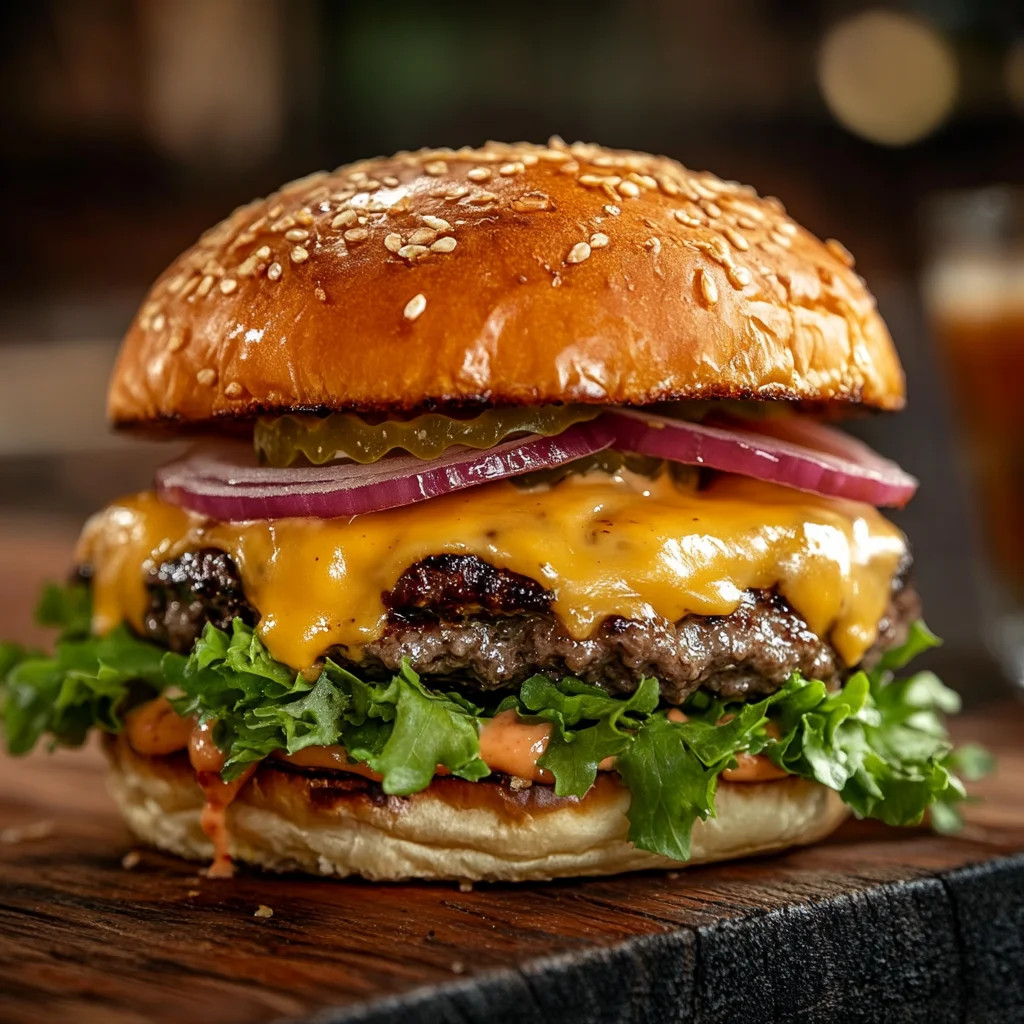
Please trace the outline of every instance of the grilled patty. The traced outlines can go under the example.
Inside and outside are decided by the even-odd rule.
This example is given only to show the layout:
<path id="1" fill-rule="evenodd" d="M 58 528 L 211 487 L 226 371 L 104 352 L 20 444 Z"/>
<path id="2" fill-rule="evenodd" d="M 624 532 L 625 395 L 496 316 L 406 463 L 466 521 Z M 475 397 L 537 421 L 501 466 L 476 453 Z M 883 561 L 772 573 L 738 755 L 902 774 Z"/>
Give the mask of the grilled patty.
<path id="1" fill-rule="evenodd" d="M 664 700 L 678 705 L 701 686 L 731 700 L 771 694 L 795 671 L 828 682 L 839 682 L 850 670 L 830 644 L 815 634 L 781 596 L 771 591 L 748 590 L 735 612 L 724 616 L 686 616 L 677 622 L 610 617 L 588 639 L 574 640 L 550 609 L 554 595 L 535 580 L 491 565 L 470 555 L 434 555 L 412 565 L 383 597 L 389 624 L 382 638 L 364 647 L 358 663 L 343 648 L 330 651 L 331 658 L 371 678 L 389 676 L 407 657 L 416 672 L 487 690 L 516 687 L 536 671 L 555 676 L 573 675 L 613 692 L 629 693 L 648 675 L 659 679 Z M 246 599 L 235 565 L 227 554 L 209 547 L 163 563 L 152 570 L 146 585 L 151 600 L 143 628 L 146 636 L 177 651 L 188 651 L 208 621 L 223 629 L 235 615 L 254 626 L 260 615 Z M 879 625 L 879 638 L 865 663 L 905 638 L 908 626 L 919 614 L 919 602 L 903 571 L 896 578 L 889 606 Z"/>

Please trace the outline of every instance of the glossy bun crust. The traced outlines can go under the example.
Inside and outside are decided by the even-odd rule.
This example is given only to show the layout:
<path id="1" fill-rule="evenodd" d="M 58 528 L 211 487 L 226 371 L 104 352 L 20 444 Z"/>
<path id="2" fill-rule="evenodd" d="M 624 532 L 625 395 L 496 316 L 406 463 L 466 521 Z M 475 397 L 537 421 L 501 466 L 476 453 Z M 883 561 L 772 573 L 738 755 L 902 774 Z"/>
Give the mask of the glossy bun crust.
<path id="1" fill-rule="evenodd" d="M 484 149 L 424 151 L 371 160 L 305 178 L 235 212 L 175 261 L 154 285 L 127 334 L 111 383 L 108 414 L 116 425 L 201 424 L 212 419 L 299 410 L 399 411 L 558 402 L 633 403 L 718 397 L 784 399 L 897 408 L 904 402 L 903 374 L 890 337 L 848 254 L 837 242 L 822 243 L 789 219 L 776 201 L 661 157 L 552 140 L 550 146 L 488 144 Z"/>
<path id="2" fill-rule="evenodd" d="M 685 866 L 663 857 L 635 849 L 627 840 L 629 793 L 608 773 L 600 774 L 597 785 L 582 800 L 555 797 L 550 787 L 539 785 L 517 791 L 507 784 L 437 778 L 427 791 L 405 798 L 383 796 L 376 784 L 339 773 L 294 774 L 264 762 L 227 811 L 235 860 L 272 870 L 343 876 L 356 874 L 372 880 L 437 879 L 525 881 Z M 731 859 L 816 842 L 834 830 L 848 814 L 835 792 L 794 777 L 762 784 L 721 784 L 716 800 L 717 817 L 694 826 L 691 864 Z M 203 799 L 185 754 L 153 758 L 137 755 L 123 738 L 106 744 L 111 766 L 109 788 L 133 833 L 144 842 L 186 858 L 211 860 L 214 848 L 199 826 Z"/>

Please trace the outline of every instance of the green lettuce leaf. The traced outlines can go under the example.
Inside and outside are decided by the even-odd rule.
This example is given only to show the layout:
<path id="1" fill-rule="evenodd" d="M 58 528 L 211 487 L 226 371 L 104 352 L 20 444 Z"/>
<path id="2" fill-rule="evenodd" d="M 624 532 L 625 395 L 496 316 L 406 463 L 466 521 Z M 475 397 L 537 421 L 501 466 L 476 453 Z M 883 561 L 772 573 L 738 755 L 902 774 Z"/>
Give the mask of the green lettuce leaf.
<path id="1" fill-rule="evenodd" d="M 218 722 L 213 737 L 227 756 L 222 776 L 227 780 L 238 776 L 247 765 L 281 749 L 291 754 L 310 746 L 344 745 L 349 754 L 381 774 L 384 792 L 405 795 L 427 788 L 439 764 L 460 777 L 476 781 L 490 772 L 479 756 L 479 725 L 473 704 L 428 690 L 406 664 L 390 683 L 367 684 L 329 660 L 314 683 L 272 659 L 252 628 L 236 618 L 230 635 L 208 624 L 188 659 L 168 653 L 163 661 L 166 678 L 183 694 L 171 701 L 178 713 Z"/>
<path id="2" fill-rule="evenodd" d="M 643 679 L 634 694 L 624 699 L 612 697 L 599 688 L 571 679 L 554 682 L 543 676 L 534 676 L 523 683 L 520 693 L 521 713 L 533 720 L 547 721 L 553 724 L 548 745 L 538 764 L 554 774 L 556 795 L 583 796 L 595 782 L 599 763 L 606 758 L 614 757 L 626 749 L 644 717 L 653 712 L 659 702 L 659 689 L 656 679 Z M 578 728 L 584 721 L 594 723 Z"/>
<path id="3" fill-rule="evenodd" d="M 681 860 L 688 858 L 694 822 L 713 816 L 718 777 L 742 754 L 763 754 L 788 773 L 814 780 L 837 791 L 856 814 L 897 825 L 917 823 L 927 811 L 936 829 L 957 829 L 965 779 L 975 779 L 991 769 L 991 756 L 975 745 L 953 750 L 943 717 L 959 710 L 959 698 L 929 671 L 895 679 L 911 659 L 939 642 L 921 622 L 914 625 L 901 647 L 889 651 L 871 671 L 855 673 L 840 691 L 832 692 L 821 682 L 794 675 L 773 695 L 751 703 L 727 702 L 700 690 L 684 705 L 682 721 L 660 709 L 658 680 L 645 678 L 632 695 L 614 696 L 578 680 L 534 676 L 498 703 L 483 707 L 460 694 L 429 689 L 407 664 L 388 681 L 367 681 L 327 659 L 314 679 L 274 661 L 254 630 L 237 619 L 227 632 L 208 625 L 188 657 L 169 652 L 136 637 L 123 625 L 103 637 L 89 636 L 89 597 L 85 587 L 48 588 L 39 606 L 39 619 L 61 630 L 52 657 L 0 643 L 0 718 L 8 750 L 24 754 L 46 735 L 56 744 L 79 745 L 91 727 L 117 733 L 129 708 L 164 691 L 180 714 L 215 723 L 214 738 L 225 754 L 225 780 L 278 750 L 294 753 L 310 746 L 344 746 L 350 758 L 380 773 L 384 792 L 404 796 L 427 788 L 440 765 L 456 776 L 475 781 L 490 773 L 479 753 L 479 731 L 491 715 L 512 709 L 527 721 L 550 723 L 550 740 L 539 764 L 553 774 L 557 795 L 583 796 L 595 782 L 600 763 L 609 757 L 631 794 L 629 837 L 637 847 Z"/>
<path id="4" fill-rule="evenodd" d="M 370 767 L 382 774 L 384 792 L 405 795 L 426 789 L 435 773 L 437 765 L 443 765 L 455 775 L 474 782 L 491 773 L 479 755 L 479 725 L 476 717 L 454 700 L 426 689 L 415 672 L 405 663 L 388 688 L 373 699 L 382 702 L 394 702 L 395 710 L 391 733 L 379 755 L 369 758 Z"/>
<path id="5" fill-rule="evenodd" d="M 25 754 L 47 735 L 55 745 L 80 746 L 93 726 L 108 731 L 120 730 L 123 711 L 132 704 L 155 695 L 164 685 L 160 665 L 162 650 L 136 638 L 123 625 L 102 638 L 89 637 L 90 607 L 87 587 L 79 584 L 62 588 L 51 585 L 45 589 L 36 613 L 40 623 L 61 629 L 52 657 L 11 644 L 0 645 L 0 721 L 7 750 L 14 754 Z"/>
<path id="6" fill-rule="evenodd" d="M 710 766 L 703 764 L 686 741 L 683 723 L 673 723 L 661 714 L 648 718 L 615 764 L 631 794 L 629 839 L 637 847 L 682 861 L 689 860 L 692 830 L 695 821 L 713 815 L 714 800 L 719 774 L 728 764 L 730 757 Z"/>

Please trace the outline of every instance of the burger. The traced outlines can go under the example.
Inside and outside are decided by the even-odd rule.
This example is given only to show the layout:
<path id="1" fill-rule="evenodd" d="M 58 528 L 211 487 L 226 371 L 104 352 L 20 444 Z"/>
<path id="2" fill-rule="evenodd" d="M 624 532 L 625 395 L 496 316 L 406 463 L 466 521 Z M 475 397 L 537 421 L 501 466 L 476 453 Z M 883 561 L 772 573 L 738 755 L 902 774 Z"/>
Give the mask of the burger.
<path id="1" fill-rule="evenodd" d="M 955 823 L 966 759 L 952 750 L 942 719 L 959 701 L 929 672 L 896 679 L 910 658 L 937 642 L 921 622 L 906 539 L 877 509 L 907 502 L 915 479 L 830 424 L 844 414 L 902 407 L 905 381 L 891 338 L 846 249 L 799 228 L 776 200 L 665 158 L 553 140 L 546 146 L 522 144 L 396 154 L 309 176 L 236 211 L 177 259 L 152 287 L 125 338 L 110 383 L 108 417 L 118 430 L 193 441 L 187 454 L 157 470 L 153 489 L 115 501 L 86 524 L 69 584 L 45 592 L 39 617 L 61 630 L 52 657 L 4 646 L 2 721 L 9 751 L 23 754 L 42 738 L 71 747 L 102 732 L 111 794 L 138 839 L 230 874 L 233 863 L 373 879 L 531 880 L 671 867 L 772 851 L 824 838 L 850 813 L 894 824 Z"/>

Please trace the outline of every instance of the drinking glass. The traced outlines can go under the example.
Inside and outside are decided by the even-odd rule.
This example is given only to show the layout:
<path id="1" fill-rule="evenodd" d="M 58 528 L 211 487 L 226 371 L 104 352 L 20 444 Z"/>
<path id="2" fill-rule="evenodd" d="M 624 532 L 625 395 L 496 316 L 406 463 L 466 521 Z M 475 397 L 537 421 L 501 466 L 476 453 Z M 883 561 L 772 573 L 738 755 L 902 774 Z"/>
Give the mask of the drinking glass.
<path id="1" fill-rule="evenodd" d="M 1013 680 L 1024 689 L 1024 189 L 1007 185 L 971 191 L 939 194 L 927 206 L 925 220 L 926 251 L 923 290 L 926 307 L 944 366 L 960 429 L 961 449 L 987 563 L 979 568 L 979 599 L 989 647 Z"/>

